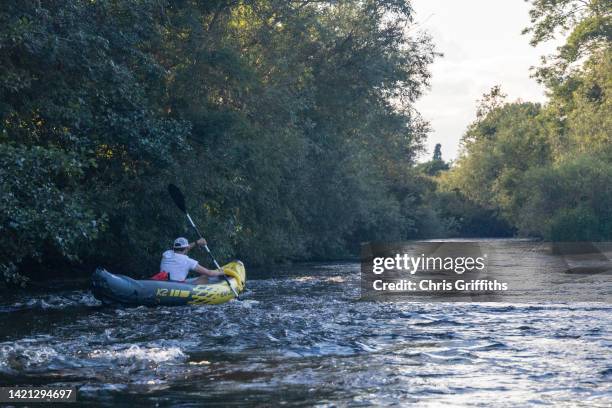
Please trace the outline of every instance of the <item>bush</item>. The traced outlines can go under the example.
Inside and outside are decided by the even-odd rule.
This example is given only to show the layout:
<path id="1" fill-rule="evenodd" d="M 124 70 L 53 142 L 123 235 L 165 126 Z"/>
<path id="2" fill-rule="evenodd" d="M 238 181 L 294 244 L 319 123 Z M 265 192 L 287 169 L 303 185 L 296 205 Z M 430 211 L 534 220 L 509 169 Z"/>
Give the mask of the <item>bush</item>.
<path id="1" fill-rule="evenodd" d="M 557 164 L 531 170 L 525 173 L 521 186 L 525 204 L 518 223 L 522 233 L 536 234 L 548 239 L 557 240 L 604 240 L 612 238 L 612 184 L 612 163 L 598 156 L 582 155 L 574 158 L 568 158 Z"/>

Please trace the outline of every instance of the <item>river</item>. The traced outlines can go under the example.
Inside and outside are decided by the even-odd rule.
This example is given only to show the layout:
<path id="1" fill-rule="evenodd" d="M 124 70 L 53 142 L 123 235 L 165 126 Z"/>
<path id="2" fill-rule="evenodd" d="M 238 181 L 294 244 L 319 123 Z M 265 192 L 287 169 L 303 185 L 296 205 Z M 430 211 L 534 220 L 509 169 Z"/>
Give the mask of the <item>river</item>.
<path id="1" fill-rule="evenodd" d="M 102 306 L 86 289 L 65 287 L 48 293 L 33 293 L 5 296 L 0 306 L 0 382 L 4 385 L 28 384 L 78 387 L 78 401 L 96 406 L 226 406 L 230 405 L 347 406 L 392 405 L 443 406 L 516 406 L 553 404 L 557 406 L 609 406 L 612 399 L 612 306 L 608 303 L 534 304 L 485 303 L 372 302 L 360 301 L 360 276 L 358 263 L 323 263 L 276 269 L 250 278 L 244 300 L 211 307 L 123 308 Z"/>

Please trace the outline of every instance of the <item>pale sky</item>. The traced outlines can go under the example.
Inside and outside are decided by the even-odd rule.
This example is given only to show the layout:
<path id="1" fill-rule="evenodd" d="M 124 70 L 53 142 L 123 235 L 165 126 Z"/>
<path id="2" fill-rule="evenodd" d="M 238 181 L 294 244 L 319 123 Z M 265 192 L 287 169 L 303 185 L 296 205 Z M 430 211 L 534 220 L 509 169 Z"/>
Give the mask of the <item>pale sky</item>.
<path id="1" fill-rule="evenodd" d="M 444 57 L 438 58 L 431 66 L 431 87 L 416 104 L 416 108 L 431 125 L 432 129 L 426 144 L 427 151 L 420 160 L 428 160 L 436 143 L 442 143 L 443 159 L 449 160 L 457 158 L 460 139 L 469 124 L 475 119 L 476 101 L 496 84 L 500 84 L 509 101 L 520 99 L 527 101 L 542 102 L 546 100 L 543 87 L 530 77 L 530 66 L 539 65 L 540 56 L 554 52 L 555 44 L 548 43 L 535 48 L 529 45 L 529 35 L 521 35 L 522 29 L 529 25 L 529 3 L 520 0 L 412 0 L 416 15 L 417 30 L 426 31 L 431 35 L 438 51 L 443 53 Z"/>

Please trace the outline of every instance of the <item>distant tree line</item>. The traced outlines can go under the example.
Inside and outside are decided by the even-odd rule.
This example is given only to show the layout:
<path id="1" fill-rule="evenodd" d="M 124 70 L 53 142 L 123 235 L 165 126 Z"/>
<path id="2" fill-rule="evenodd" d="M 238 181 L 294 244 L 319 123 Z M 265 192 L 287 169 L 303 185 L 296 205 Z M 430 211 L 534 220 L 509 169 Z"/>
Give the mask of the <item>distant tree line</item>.
<path id="1" fill-rule="evenodd" d="M 166 185 L 173 182 L 185 189 L 192 213 L 221 259 L 237 256 L 252 264 L 291 260 L 335 258 L 353 253 L 361 240 L 416 237 L 422 229 L 419 218 L 425 207 L 422 181 L 413 167 L 428 127 L 411 105 L 426 86 L 435 49 L 427 36 L 408 34 L 414 14 L 408 2 L 397 0 L 332 1 L 244 0 L 177 1 L 143 0 L 50 1 L 6 0 L 0 9 L 0 277 L 20 283 L 24 273 L 35 279 L 48 272 L 101 265 L 140 277 L 156 272 L 160 253 L 178 235 L 194 236 L 167 196 Z"/>

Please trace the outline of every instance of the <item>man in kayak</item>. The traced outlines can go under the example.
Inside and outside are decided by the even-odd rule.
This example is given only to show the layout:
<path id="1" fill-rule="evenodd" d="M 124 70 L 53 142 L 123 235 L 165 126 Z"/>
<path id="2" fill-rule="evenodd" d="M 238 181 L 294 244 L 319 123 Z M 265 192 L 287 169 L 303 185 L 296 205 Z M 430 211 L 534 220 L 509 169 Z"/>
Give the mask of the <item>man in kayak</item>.
<path id="1" fill-rule="evenodd" d="M 173 281 L 186 282 L 196 284 L 207 284 L 209 277 L 223 276 L 224 272 L 220 270 L 210 270 L 202 266 L 195 260 L 187 256 L 188 252 L 197 245 L 203 246 L 206 245 L 206 240 L 202 237 L 195 242 L 190 244 L 187 239 L 183 237 L 179 237 L 174 242 L 173 249 L 165 251 L 162 255 L 160 267 L 160 274 L 166 273 L 168 280 Z M 186 279 L 189 271 L 194 271 L 200 275 L 198 278 Z"/>

